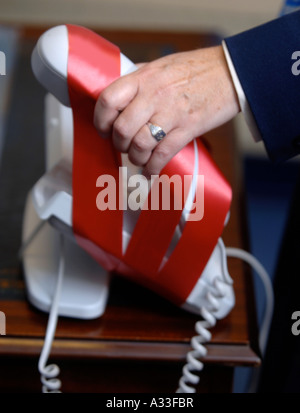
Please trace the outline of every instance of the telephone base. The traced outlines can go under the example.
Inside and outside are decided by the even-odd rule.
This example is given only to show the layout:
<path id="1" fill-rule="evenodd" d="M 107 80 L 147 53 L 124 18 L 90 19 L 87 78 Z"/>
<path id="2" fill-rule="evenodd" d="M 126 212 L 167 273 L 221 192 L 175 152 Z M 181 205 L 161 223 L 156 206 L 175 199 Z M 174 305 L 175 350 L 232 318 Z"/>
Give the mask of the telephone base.
<path id="1" fill-rule="evenodd" d="M 81 319 L 92 319 L 100 317 L 105 311 L 109 290 L 110 274 L 106 271 L 73 241 L 65 236 L 65 269 L 60 301 L 57 315 Z M 59 232 L 46 221 L 41 229 L 23 252 L 23 260 L 24 274 L 28 298 L 31 304 L 45 312 L 49 312 L 53 299 L 58 271 L 60 252 Z M 29 193 L 26 204 L 23 228 L 23 244 L 28 239 L 34 230 L 42 222 L 36 213 L 32 202 L 31 193 Z"/>

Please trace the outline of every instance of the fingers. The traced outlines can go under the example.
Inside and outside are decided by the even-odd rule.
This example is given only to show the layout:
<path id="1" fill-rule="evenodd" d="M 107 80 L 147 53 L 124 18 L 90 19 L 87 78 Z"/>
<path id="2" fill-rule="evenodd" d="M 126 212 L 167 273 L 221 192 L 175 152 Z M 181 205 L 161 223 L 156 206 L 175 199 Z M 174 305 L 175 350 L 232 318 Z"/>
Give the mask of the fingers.
<path id="1" fill-rule="evenodd" d="M 171 131 L 156 145 L 143 169 L 143 173 L 149 180 L 152 175 L 158 175 L 161 171 L 167 164 L 187 143 L 191 141 L 192 137 L 187 135 L 182 129 L 178 128 Z"/>
<path id="2" fill-rule="evenodd" d="M 116 81 L 102 92 L 95 106 L 94 121 L 95 126 L 102 137 L 107 137 L 111 136 L 115 149 L 123 153 L 128 153 L 129 160 L 134 164 L 138 166 L 144 166 L 144 172 L 146 176 L 157 175 L 161 170 L 178 151 L 189 141 L 188 137 L 185 138 L 182 130 L 177 127 L 176 117 L 174 117 L 174 113 L 161 113 L 153 116 L 155 109 L 147 99 L 138 97 L 138 86 L 133 77 L 124 81 L 125 77 Z M 161 126 L 166 135 L 160 143 L 151 134 L 148 124 L 149 122 L 153 124 Z"/>
<path id="3" fill-rule="evenodd" d="M 151 156 L 152 152 L 158 143 L 151 135 L 148 126 L 145 124 L 131 141 L 128 151 L 128 156 L 130 161 L 134 164 L 138 166 L 142 166 L 146 164 Z"/>
<path id="4" fill-rule="evenodd" d="M 102 137 L 107 137 L 111 135 L 112 131 L 112 127 L 119 114 L 123 111 L 136 95 L 138 89 L 137 82 L 134 81 L 134 77 L 130 82 L 126 81 L 126 76 L 118 79 L 105 89 L 100 95 L 96 103 L 94 113 L 94 125 Z"/>
<path id="5" fill-rule="evenodd" d="M 130 161 L 136 165 L 141 166 L 146 165 L 152 155 L 153 152 L 159 143 L 151 134 L 149 126 L 147 121 L 133 138 L 131 141 L 128 151 L 128 156 Z M 162 121 L 159 120 L 159 117 L 152 117 L 149 123 L 157 125 L 164 125 L 163 128 L 164 132 L 167 133 L 171 130 L 172 126 L 170 122 Z"/>
<path id="6" fill-rule="evenodd" d="M 139 67 L 138 70 L 115 81 L 102 92 L 96 104 L 94 118 L 96 127 L 102 136 L 111 136 L 115 148 L 120 152 L 127 153 L 131 162 L 144 168 L 144 175 L 149 176 L 159 174 L 164 166 L 170 161 L 172 157 L 194 138 L 201 135 L 233 118 L 238 112 L 237 100 L 234 88 L 221 45 L 213 48 L 202 49 L 167 56 Z M 161 142 L 157 142 L 153 137 L 147 125 L 148 121 L 158 125 L 167 133 Z"/>
<path id="7" fill-rule="evenodd" d="M 116 149 L 122 152 L 128 152 L 133 138 L 139 134 L 139 132 L 148 121 L 151 116 L 153 112 L 152 106 L 148 103 L 147 99 L 143 99 L 137 96 L 130 103 L 124 110 L 117 118 L 114 122 L 112 128 L 112 137 L 113 143 Z"/>

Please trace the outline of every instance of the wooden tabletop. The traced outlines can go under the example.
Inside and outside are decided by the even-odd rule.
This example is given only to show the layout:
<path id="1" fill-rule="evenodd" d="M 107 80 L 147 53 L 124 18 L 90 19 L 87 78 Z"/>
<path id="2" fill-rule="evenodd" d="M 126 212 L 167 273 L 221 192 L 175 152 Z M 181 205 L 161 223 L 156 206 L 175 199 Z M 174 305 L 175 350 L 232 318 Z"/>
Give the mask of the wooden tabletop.
<path id="1" fill-rule="evenodd" d="M 113 281 L 106 313 L 99 319 L 86 321 L 63 318 L 59 320 L 53 354 L 59 356 L 95 358 L 108 357 L 114 358 L 161 359 L 177 360 L 184 358 L 189 345 L 190 338 L 195 334 L 194 325 L 197 318 L 177 308 L 151 292 L 116 275 Z M 224 320 L 220 320 L 212 331 L 212 341 L 208 346 L 207 362 L 240 365 L 256 365 L 259 361 L 256 350 L 255 316 L 250 275 L 239 260 L 228 259 L 229 272 L 234 281 L 236 304 L 233 310 Z M 12 355 L 21 353 L 35 355 L 40 352 L 43 341 L 48 316 L 34 308 L 24 299 L 1 300 L 0 307 L 6 316 L 7 335 L 0 338 L 0 354 Z M 240 194 L 237 188 L 234 164 L 233 139 L 232 129 L 229 125 L 207 136 L 215 159 L 233 186 L 234 194 L 230 220 L 223 234 L 224 245 L 239 247 L 243 246 L 241 234 L 241 205 Z M 15 281 L 3 278 L 1 288 L 12 288 Z M 17 288 L 26 288 L 20 279 Z M 3 269 L 0 274 L 6 275 Z"/>
<path id="2" fill-rule="evenodd" d="M 87 359 L 164 360 L 176 361 L 185 359 L 191 337 L 195 334 L 194 327 L 197 317 L 177 308 L 157 295 L 116 275 L 112 284 L 107 310 L 101 318 L 87 321 L 64 318 L 59 318 L 52 354 L 58 357 Z M 260 361 L 257 349 L 256 319 L 251 276 L 246 266 L 237 259 L 228 259 L 229 272 L 234 281 L 236 304 L 234 308 L 226 318 L 217 322 L 216 327 L 212 329 L 212 341 L 207 345 L 208 351 L 205 362 L 210 364 L 233 365 L 258 365 Z M 0 303 L 0 310 L 6 314 L 6 336 L 0 336 L 0 356 L 38 356 L 42 348 L 48 316 L 35 308 L 28 302 L 22 274 L 22 266 L 18 266 L 0 269 L 0 286 L 2 290 L 16 290 L 25 292 L 14 297 L 3 294 Z M 243 180 L 241 162 L 236 146 L 233 125 L 229 123 L 206 135 L 206 139 L 213 157 L 233 188 L 233 199 L 230 219 L 222 237 L 226 246 L 247 248 L 247 231 L 244 213 L 243 196 Z M 135 33 L 103 32 L 107 38 L 123 44 L 123 49 L 128 45 L 127 55 L 136 61 L 135 56 L 130 55 L 130 50 L 140 50 L 142 44 L 147 45 L 151 56 L 156 57 L 157 47 L 167 45 L 174 50 L 182 50 L 203 46 L 203 38 L 196 34 L 183 35 L 162 33 L 156 35 L 144 33 L 139 37 Z M 25 30 L 24 38 L 28 40 L 40 33 L 39 30 Z M 26 102 L 26 93 L 31 93 L 25 88 L 22 96 Z"/>

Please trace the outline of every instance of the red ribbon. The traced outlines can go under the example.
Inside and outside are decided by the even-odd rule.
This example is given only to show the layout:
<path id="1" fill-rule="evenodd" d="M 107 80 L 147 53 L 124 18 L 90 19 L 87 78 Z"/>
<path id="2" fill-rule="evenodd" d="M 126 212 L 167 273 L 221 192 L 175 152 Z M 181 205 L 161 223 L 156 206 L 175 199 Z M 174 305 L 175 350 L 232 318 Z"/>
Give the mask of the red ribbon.
<path id="1" fill-rule="evenodd" d="M 99 175 L 108 174 L 114 177 L 118 187 L 121 158 L 113 147 L 111 140 L 101 138 L 93 125 L 93 117 L 95 102 L 102 90 L 120 76 L 120 52 L 117 47 L 88 29 L 67 24 L 69 41 L 68 78 L 69 92 L 74 121 L 73 190 L 73 230 L 78 243 L 106 269 L 116 271 L 150 288 L 179 305 L 185 301 L 199 278 L 223 230 L 224 222 L 231 203 L 231 188 L 213 161 L 200 139 L 197 139 L 196 149 L 199 162 L 197 174 L 204 176 L 204 203 L 205 207 L 203 219 L 196 221 L 187 221 L 181 236 L 167 262 L 161 267 L 162 261 L 166 254 L 182 213 L 182 209 L 177 210 L 173 207 L 169 210 L 142 210 L 125 254 L 122 253 L 122 237 L 123 211 L 119 209 L 99 211 L 96 206 L 97 189 L 96 182 Z M 185 175 L 194 175 L 195 155 L 194 143 L 192 141 L 176 155 L 161 172 L 160 176 L 165 175 L 169 177 L 179 175 L 183 183 Z M 182 194 L 174 190 L 171 197 L 181 197 L 183 208 L 185 199 Z M 117 203 L 119 206 L 118 191 L 116 191 Z M 153 190 L 149 194 L 150 199 Z"/>

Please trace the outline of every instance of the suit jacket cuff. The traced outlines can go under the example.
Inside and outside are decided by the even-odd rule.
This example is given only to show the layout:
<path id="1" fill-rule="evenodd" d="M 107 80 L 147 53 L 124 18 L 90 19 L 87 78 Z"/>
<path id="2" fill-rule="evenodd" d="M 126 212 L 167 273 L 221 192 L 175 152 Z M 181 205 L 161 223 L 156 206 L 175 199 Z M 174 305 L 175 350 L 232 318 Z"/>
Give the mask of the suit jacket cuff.
<path id="1" fill-rule="evenodd" d="M 261 136 L 250 107 L 243 89 L 235 69 L 229 52 L 225 42 L 223 40 L 222 45 L 227 63 L 233 82 L 239 101 L 240 107 L 243 114 L 244 118 L 253 137 L 256 142 L 261 141 Z"/>

